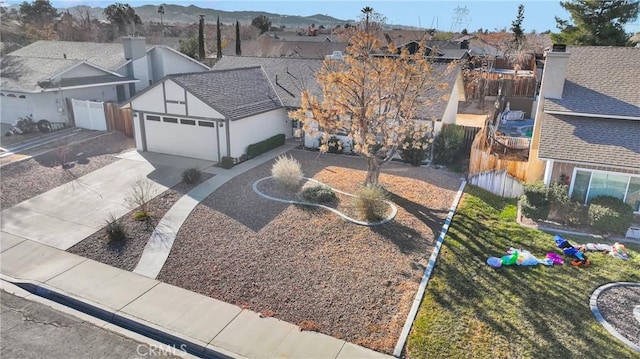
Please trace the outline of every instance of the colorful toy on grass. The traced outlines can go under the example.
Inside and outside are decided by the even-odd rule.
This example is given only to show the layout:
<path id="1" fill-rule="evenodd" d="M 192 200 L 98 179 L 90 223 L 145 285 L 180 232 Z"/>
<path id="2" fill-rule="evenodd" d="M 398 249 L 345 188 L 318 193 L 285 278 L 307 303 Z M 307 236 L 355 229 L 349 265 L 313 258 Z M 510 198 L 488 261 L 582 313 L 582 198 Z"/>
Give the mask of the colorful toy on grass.
<path id="1" fill-rule="evenodd" d="M 541 260 L 532 255 L 528 250 L 510 248 L 505 256 L 499 258 L 495 257 L 491 257 L 487 259 L 487 264 L 494 268 L 498 268 L 504 265 L 508 266 L 514 264 L 522 266 L 530 266 L 540 264 L 548 265 L 552 265 L 554 263 L 549 259 Z"/>
<path id="2" fill-rule="evenodd" d="M 628 260 L 629 256 L 627 251 L 624 245 L 617 242 L 613 245 L 597 243 L 588 243 L 584 245 L 579 248 L 583 251 L 598 251 L 603 253 L 608 254 L 616 258 L 624 260 Z"/>
<path id="3" fill-rule="evenodd" d="M 559 235 L 555 235 L 554 240 L 556 243 L 558 248 L 562 249 L 565 255 L 577 258 L 570 263 L 574 266 L 589 265 L 590 262 L 584 253 L 579 249 L 582 247 L 572 245 L 565 239 Z"/>

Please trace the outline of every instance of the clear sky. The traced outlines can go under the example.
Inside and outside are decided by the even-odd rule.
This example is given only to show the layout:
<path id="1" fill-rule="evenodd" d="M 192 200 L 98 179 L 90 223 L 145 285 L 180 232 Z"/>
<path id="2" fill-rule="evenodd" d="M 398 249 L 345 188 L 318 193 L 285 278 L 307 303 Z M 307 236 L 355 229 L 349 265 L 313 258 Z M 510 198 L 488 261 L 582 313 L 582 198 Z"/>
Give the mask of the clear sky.
<path id="1" fill-rule="evenodd" d="M 525 0 L 521 1 L 503 0 L 462 1 L 442 0 L 435 1 L 417 0 L 382 1 L 374 0 L 365 1 L 353 0 L 331 0 L 317 1 L 297 0 L 211 1 L 173 0 L 163 2 L 185 5 L 193 4 L 200 7 L 231 11 L 249 10 L 254 11 L 264 11 L 288 15 L 304 15 L 325 14 L 341 19 L 356 19 L 363 7 L 370 6 L 387 17 L 387 23 L 417 26 L 428 28 L 434 27 L 443 30 L 451 30 L 456 8 L 468 9 L 466 16 L 460 16 L 461 24 L 457 30 L 464 28 L 473 31 L 482 28 L 491 30 L 509 28 L 517 13 L 517 8 L 520 3 L 525 4 L 525 15 L 523 26 L 526 32 L 533 30 L 540 32 L 547 30 L 556 31 L 554 16 L 569 20 L 569 14 L 559 5 L 559 1 L 543 0 Z M 57 7 L 67 7 L 81 4 L 93 6 L 105 6 L 117 2 L 128 3 L 133 6 L 148 4 L 160 5 L 163 1 L 133 0 L 129 1 L 123 0 L 106 1 L 100 0 L 53 0 L 52 3 Z M 640 32 L 640 25 L 637 21 L 635 24 L 628 24 L 626 28 L 628 32 Z M 19 3 L 23 0 L 4 0 L 8 3 Z"/>

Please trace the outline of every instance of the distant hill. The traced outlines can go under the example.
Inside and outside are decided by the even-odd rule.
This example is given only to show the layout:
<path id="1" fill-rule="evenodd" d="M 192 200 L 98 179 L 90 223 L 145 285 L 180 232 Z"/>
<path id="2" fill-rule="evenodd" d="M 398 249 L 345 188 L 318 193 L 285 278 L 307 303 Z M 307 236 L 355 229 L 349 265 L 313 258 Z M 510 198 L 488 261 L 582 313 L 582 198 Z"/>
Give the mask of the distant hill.
<path id="1" fill-rule="evenodd" d="M 354 22 L 356 20 L 343 20 L 320 14 L 310 16 L 284 15 L 266 12 L 256 11 L 233 11 L 231 12 L 198 7 L 193 5 L 185 6 L 180 5 L 164 4 L 165 13 L 161 20 L 166 24 L 177 24 L 196 23 L 199 18 L 199 14 L 204 14 L 207 22 L 212 23 L 216 21 L 218 15 L 222 23 L 227 24 L 232 24 L 239 20 L 242 25 L 249 25 L 254 17 L 261 15 L 266 15 L 271 21 L 273 26 L 279 27 L 283 26 L 291 28 L 302 27 L 306 27 L 312 24 L 319 26 L 332 27 L 350 22 Z M 145 5 L 141 6 L 133 7 L 135 11 L 140 17 L 143 22 L 160 22 L 160 15 L 157 11 L 159 6 L 153 5 Z M 90 7 L 81 5 L 68 8 L 58 8 L 60 12 L 69 11 L 72 15 L 81 12 L 88 10 L 92 18 L 103 20 L 105 16 L 102 14 L 103 8 L 99 7 Z"/>

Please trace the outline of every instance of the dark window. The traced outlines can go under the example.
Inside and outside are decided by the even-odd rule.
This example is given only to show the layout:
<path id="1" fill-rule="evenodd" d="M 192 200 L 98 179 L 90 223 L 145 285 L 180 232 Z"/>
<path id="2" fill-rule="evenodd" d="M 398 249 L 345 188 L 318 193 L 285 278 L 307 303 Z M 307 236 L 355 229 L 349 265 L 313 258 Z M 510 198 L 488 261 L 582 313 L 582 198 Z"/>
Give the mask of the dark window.
<path id="1" fill-rule="evenodd" d="M 199 126 L 208 127 L 215 127 L 215 122 L 202 121 L 198 121 Z"/>
<path id="2" fill-rule="evenodd" d="M 158 116 L 146 115 L 146 119 L 150 121 L 160 121 L 160 117 Z"/>
<path id="3" fill-rule="evenodd" d="M 126 100 L 125 86 L 123 85 L 118 85 L 116 86 L 117 98 L 118 102 L 122 102 Z"/>
<path id="4" fill-rule="evenodd" d="M 195 125 L 196 123 L 196 121 L 195 120 L 181 119 L 180 122 L 181 124 L 190 125 Z"/>
<path id="5" fill-rule="evenodd" d="M 20 97 L 18 98 L 24 99 L 27 97 L 25 95 L 21 95 L 17 97 Z"/>
<path id="6" fill-rule="evenodd" d="M 172 123 L 178 123 L 178 119 L 176 118 L 167 117 L 163 117 L 163 122 Z"/>
<path id="7" fill-rule="evenodd" d="M 11 97 L 15 98 L 17 96 L 13 94 L 8 94 L 7 97 Z"/>

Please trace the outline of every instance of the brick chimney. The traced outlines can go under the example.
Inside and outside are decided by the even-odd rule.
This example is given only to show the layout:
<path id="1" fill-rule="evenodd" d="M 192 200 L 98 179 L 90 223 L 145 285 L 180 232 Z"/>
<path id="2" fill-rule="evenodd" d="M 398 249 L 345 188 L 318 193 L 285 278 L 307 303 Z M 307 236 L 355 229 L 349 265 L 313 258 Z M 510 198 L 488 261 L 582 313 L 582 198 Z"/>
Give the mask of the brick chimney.
<path id="1" fill-rule="evenodd" d="M 562 99 L 563 91 L 566 75 L 566 71 L 570 55 L 570 53 L 566 52 L 566 45 L 553 45 L 552 49 L 546 53 L 546 58 L 542 78 L 540 93 L 545 98 Z"/>

